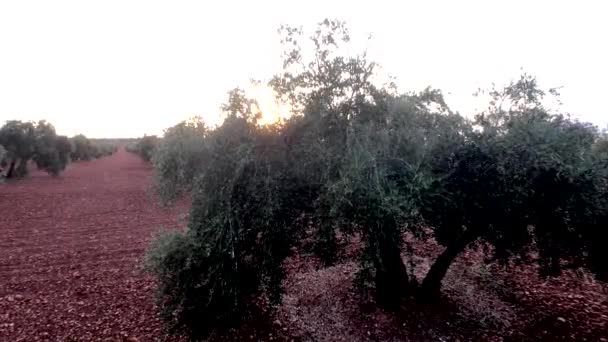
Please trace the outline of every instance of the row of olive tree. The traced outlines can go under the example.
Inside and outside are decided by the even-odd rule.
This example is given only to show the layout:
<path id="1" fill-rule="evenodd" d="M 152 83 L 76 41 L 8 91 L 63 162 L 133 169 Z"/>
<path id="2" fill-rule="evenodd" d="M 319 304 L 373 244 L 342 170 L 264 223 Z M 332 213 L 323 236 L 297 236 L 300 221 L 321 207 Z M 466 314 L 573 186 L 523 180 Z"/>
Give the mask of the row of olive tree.
<path id="1" fill-rule="evenodd" d="M 83 135 L 78 135 L 70 139 L 65 136 L 57 135 L 53 125 L 43 120 L 38 122 L 26 122 L 14 120 L 6 122 L 0 129 L 0 146 L 2 152 L 0 156 L 0 167 L 6 168 L 5 177 L 9 178 L 26 176 L 28 163 L 32 160 L 39 169 L 43 170 L 52 175 L 57 175 L 64 170 L 70 160 L 87 160 L 111 154 L 116 151 L 116 146 L 109 146 L 99 147 Z"/>
<path id="2" fill-rule="evenodd" d="M 150 252 L 150 266 L 159 279 L 162 306 L 168 320 L 196 336 L 240 320 L 255 297 L 262 295 L 276 303 L 280 301 L 284 271 L 281 266 L 292 247 L 298 246 L 305 230 L 299 223 L 304 216 L 316 224 L 316 251 L 328 264 L 334 261 L 340 247 L 336 236 L 361 235 L 365 244 L 357 284 L 375 287 L 378 303 L 389 308 L 399 304 L 401 296 L 436 297 L 443 278 L 454 259 L 473 242 L 484 241 L 492 245 L 495 261 L 524 256 L 531 249 L 537 249 L 542 274 L 556 275 L 565 267 L 584 267 L 601 279 L 608 277 L 607 252 L 603 247 L 608 237 L 608 158 L 605 141 L 594 127 L 551 112 L 543 106 L 543 98 L 548 95 L 538 87 L 534 78 L 526 75 L 502 89 L 492 89 L 490 107 L 471 121 L 450 110 L 440 91 L 429 88 L 419 93 L 398 94 L 393 86 L 376 86 L 375 65 L 363 55 L 352 57 L 340 55 L 340 45 L 349 42 L 348 31 L 342 22 L 325 20 L 311 38 L 314 52 L 303 51 L 302 29 L 282 26 L 285 70 L 268 84 L 293 108 L 294 114 L 284 122 L 262 126 L 257 124 L 257 106 L 238 89 L 230 92 L 228 103 L 222 108 L 227 117 L 221 126 L 209 129 L 199 120 L 181 123 L 165 132 L 152 157 L 157 173 L 158 191 L 167 202 L 189 193 L 193 201 L 187 232 L 164 235 Z M 424 228 L 432 228 L 434 237 L 445 249 L 422 280 L 414 277 L 411 249 L 404 245 L 404 232 L 420 233 Z"/>
<path id="3" fill-rule="evenodd" d="M 80 134 L 73 137 L 71 140 L 73 147 L 70 157 L 74 161 L 79 161 L 77 160 L 86 161 L 111 155 L 117 151 L 118 149 L 117 145 L 113 143 L 100 140 L 96 140 L 90 139 L 83 135 Z"/>
<path id="4" fill-rule="evenodd" d="M 0 143 L 5 151 L 4 159 L 2 161 L 2 167 L 7 169 L 5 176 L 7 178 L 23 176 L 27 174 L 27 165 L 29 161 L 34 161 L 39 169 L 42 169 L 53 175 L 59 174 L 66 166 L 69 161 L 69 156 L 71 149 L 71 144 L 67 137 L 57 135 L 53 126 L 49 123 L 45 121 L 33 122 L 25 122 L 13 120 L 8 122 L 0 128 Z"/>
<path id="5" fill-rule="evenodd" d="M 126 147 L 127 151 L 134 153 L 140 156 L 143 160 L 147 161 L 151 161 L 159 141 L 158 137 L 154 135 L 149 136 L 144 134 L 144 137 L 138 139 L 133 142 Z"/>
<path id="6" fill-rule="evenodd" d="M 200 117 L 193 117 L 165 130 L 163 137 L 145 135 L 127 146 L 127 150 L 138 155 L 145 161 L 152 162 L 155 168 L 156 183 L 155 190 L 165 204 L 169 204 L 179 197 L 187 194 L 192 190 L 195 178 L 200 172 L 204 161 L 208 158 L 206 140 L 209 129 Z"/>

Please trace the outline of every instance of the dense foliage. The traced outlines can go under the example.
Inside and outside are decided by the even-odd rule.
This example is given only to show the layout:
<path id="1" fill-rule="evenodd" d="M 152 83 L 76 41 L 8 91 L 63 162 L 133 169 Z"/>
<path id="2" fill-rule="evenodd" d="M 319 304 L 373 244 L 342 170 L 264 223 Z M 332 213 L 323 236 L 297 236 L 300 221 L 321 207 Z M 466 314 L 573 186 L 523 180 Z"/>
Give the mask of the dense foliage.
<path id="1" fill-rule="evenodd" d="M 74 147 L 71 156 L 72 160 L 82 160 L 86 161 L 94 158 L 94 148 L 90 140 L 85 136 L 80 134 L 72 137 L 72 143 Z"/>
<path id="2" fill-rule="evenodd" d="M 4 170 L 0 174 L 8 178 L 25 176 L 28 171 L 28 163 L 34 162 L 38 168 L 52 175 L 59 175 L 65 168 L 70 161 L 87 160 L 113 154 L 117 149 L 117 145 L 107 141 L 91 141 L 83 135 L 78 135 L 70 139 L 65 136 L 58 135 L 53 125 L 43 120 L 37 122 L 24 122 L 13 119 L 0 128 L 0 170 Z"/>
<path id="3" fill-rule="evenodd" d="M 117 145 L 111 141 L 103 139 L 90 139 L 83 135 L 81 134 L 75 136 L 71 139 L 73 146 L 73 150 L 71 154 L 71 159 L 75 161 L 81 160 L 85 161 L 111 155 L 117 151 Z"/>
<path id="4" fill-rule="evenodd" d="M 0 146 L 0 166 L 5 166 L 6 159 L 7 153 L 6 149 L 1 145 Z"/>
<path id="5" fill-rule="evenodd" d="M 52 175 L 57 175 L 64 170 L 69 161 L 69 157 L 72 147 L 67 137 L 57 135 L 54 127 L 49 123 L 45 121 L 33 122 L 23 122 L 14 120 L 8 122 L 0 128 L 0 143 L 3 147 L 4 155 L 0 160 L 7 169 L 5 176 L 8 178 L 15 177 L 21 177 L 27 175 L 27 166 L 30 161 L 34 161 L 39 169 L 44 170 Z"/>
<path id="6" fill-rule="evenodd" d="M 161 302 L 169 321 L 197 336 L 240 320 L 256 297 L 279 302 L 284 273 L 281 264 L 306 233 L 301 220 L 314 223 L 317 254 L 328 263 L 334 261 L 341 247 L 337 237 L 361 236 L 365 246 L 360 256 L 360 271 L 356 281 L 361 288 L 374 287 L 378 303 L 388 308 L 398 306 L 402 295 L 434 297 L 440 291 L 442 279 L 455 258 L 476 240 L 491 244 L 493 260 L 522 259 L 535 250 L 542 275 L 556 275 L 565 267 L 582 267 L 604 280 L 608 275 L 605 244 L 608 237 L 608 156 L 605 139 L 594 127 L 554 112 L 543 106 L 545 96 L 558 96 L 554 90 L 543 92 L 533 77 L 525 75 L 503 88 L 489 90 L 489 108 L 472 120 L 451 111 L 439 90 L 428 88 L 421 92 L 399 94 L 392 85 L 377 85 L 375 67 L 364 55 L 344 56 L 340 47 L 351 40 L 343 22 L 324 20 L 311 38 L 313 52 L 305 50 L 301 28 L 281 27 L 284 46 L 284 71 L 268 83 L 282 100 L 290 103 L 293 113 L 288 120 L 265 126 L 258 125 L 255 102 L 238 89 L 231 91 L 226 105 L 222 107 L 227 116 L 221 127 L 208 128 L 198 119 L 181 123 L 167 130 L 162 140 L 145 136 L 134 149 L 157 168 L 157 190 L 166 202 L 190 193 L 193 202 L 187 231 L 162 236 L 151 251 L 148 263 L 159 279 Z M 411 250 L 404 244 L 404 232 L 418 234 L 430 227 L 437 242 L 446 247 L 422 280 L 414 276 Z"/>
<path id="7" fill-rule="evenodd" d="M 157 178 L 156 187 L 157 192 L 165 202 L 170 202 L 180 196 L 191 191 L 196 178 L 200 171 L 204 167 L 203 163 L 208 161 L 209 153 L 206 141 L 208 130 L 201 118 L 197 117 L 180 123 L 166 130 L 163 137 L 162 141 L 158 142 L 155 151 L 153 161 L 156 171 Z M 142 144 L 140 141 L 139 145 L 141 149 Z"/>
<path id="8" fill-rule="evenodd" d="M 285 161 L 282 157 L 284 146 L 269 138 L 269 132 L 240 117 L 231 117 L 208 138 L 211 152 L 209 162 L 205 165 L 195 188 L 195 196 L 187 233 L 172 235 L 150 260 L 160 279 L 166 314 L 195 335 L 203 334 L 212 327 L 221 327 L 238 321 L 256 294 L 266 293 L 271 301 L 277 302 L 280 297 L 282 274 L 281 263 L 288 253 L 297 212 L 292 210 L 294 199 L 291 192 L 275 192 L 292 185 L 289 174 L 284 173 Z"/>
<path id="9" fill-rule="evenodd" d="M 127 146 L 127 150 L 140 156 L 143 160 L 147 161 L 151 161 L 157 145 L 159 140 L 157 136 L 152 135 L 152 136 L 145 135 L 144 137 L 138 139 L 133 143 Z"/>
<path id="10" fill-rule="evenodd" d="M 123 139 L 91 139 L 92 144 L 95 150 L 93 154 L 94 158 L 100 158 L 106 156 L 110 156 L 118 151 L 118 146 L 123 143 L 120 141 Z"/>

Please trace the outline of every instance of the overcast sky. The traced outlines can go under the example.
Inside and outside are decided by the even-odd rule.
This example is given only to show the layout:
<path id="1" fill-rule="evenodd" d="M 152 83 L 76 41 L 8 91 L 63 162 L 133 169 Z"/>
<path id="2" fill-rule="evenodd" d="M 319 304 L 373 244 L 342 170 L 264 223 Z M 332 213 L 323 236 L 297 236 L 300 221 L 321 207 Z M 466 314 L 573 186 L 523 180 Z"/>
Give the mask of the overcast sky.
<path id="1" fill-rule="evenodd" d="M 346 20 L 354 37 L 374 36 L 369 48 L 372 57 L 382 65 L 383 71 L 396 77 L 401 90 L 419 90 L 428 85 L 443 89 L 452 107 L 464 113 L 473 112 L 476 103 L 471 95 L 478 87 L 488 87 L 492 81 L 501 84 L 518 76 L 521 68 L 537 76 L 542 87 L 562 86 L 563 109 L 582 119 L 604 127 L 608 122 L 608 111 L 604 102 L 608 77 L 608 7 L 601 2 L 571 1 L 317 1 L 128 1 L 54 1 L 0 0 L 0 122 L 10 119 L 48 119 L 63 134 L 83 133 L 92 137 L 127 137 L 161 133 L 163 129 L 194 115 L 200 115 L 212 122 L 217 122 L 218 108 L 228 90 L 239 85 L 246 85 L 250 78 L 267 79 L 280 67 L 277 27 L 282 23 L 301 25 L 312 30 L 317 22 L 326 17 Z"/>

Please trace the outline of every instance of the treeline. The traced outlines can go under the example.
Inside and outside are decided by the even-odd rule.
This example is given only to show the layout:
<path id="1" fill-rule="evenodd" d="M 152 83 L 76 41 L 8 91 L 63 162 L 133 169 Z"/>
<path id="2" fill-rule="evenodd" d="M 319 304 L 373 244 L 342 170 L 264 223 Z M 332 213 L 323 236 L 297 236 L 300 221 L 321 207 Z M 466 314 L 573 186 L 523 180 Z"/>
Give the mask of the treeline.
<path id="1" fill-rule="evenodd" d="M 233 90 L 222 109 L 227 117 L 219 127 L 209 128 L 199 119 L 183 122 L 167 130 L 162 139 L 146 137 L 133 149 L 155 165 L 157 192 L 167 203 L 185 195 L 193 198 L 187 232 L 168 233 L 157 240 L 149 254 L 148 265 L 159 281 L 159 302 L 169 323 L 185 328 L 195 338 L 203 336 L 211 330 L 235 324 L 244 317 L 254 299 L 261 296 L 276 304 L 281 300 L 284 260 L 294 248 L 301 248 L 310 223 L 314 228 L 315 252 L 327 265 L 336 261 L 350 237 L 360 236 L 364 244 L 355 285 L 365 294 L 372 287 L 378 304 L 389 309 L 399 306 L 402 295 L 428 299 L 439 297 L 442 281 L 453 260 L 468 247 L 480 242 L 491 246 L 486 259 L 501 262 L 516 260 L 522 263 L 538 262 L 540 274 L 555 277 L 565 268 L 584 269 L 600 280 L 608 279 L 608 171 L 608 141 L 592 124 L 580 122 L 544 107 L 544 99 L 557 93 L 540 89 L 534 77 L 525 75 L 503 88 L 494 88 L 485 93 L 489 98 L 488 108 L 471 119 L 451 110 L 440 91 L 430 88 L 418 93 L 398 93 L 394 87 L 374 84 L 375 64 L 363 56 L 342 56 L 339 47 L 350 40 L 343 22 L 325 20 L 311 38 L 315 50 L 304 54 L 301 28 L 281 27 L 285 49 L 284 71 L 268 83 L 294 111 L 290 118 L 272 125 L 257 125 L 260 115 L 255 104 L 242 90 Z M 422 279 L 416 278 L 414 249 L 405 242 L 404 233 L 422 237 L 431 229 L 433 238 L 445 248 Z M 528 257 L 532 254 L 538 255 L 537 262 Z"/>
<path id="2" fill-rule="evenodd" d="M 87 160 L 113 154 L 117 149 L 116 145 L 107 144 L 96 144 L 83 135 L 78 135 L 70 139 L 66 136 L 58 135 L 53 125 L 43 120 L 36 122 L 26 122 L 15 120 L 6 122 L 0 129 L 0 175 L 7 178 L 22 177 L 28 173 L 28 164 L 33 161 L 37 168 L 45 171 L 52 175 L 58 175 L 64 170 L 70 161 Z"/>
<path id="3" fill-rule="evenodd" d="M 73 147 L 73 150 L 71 156 L 73 161 L 84 160 L 89 160 L 111 155 L 118 150 L 118 146 L 114 143 L 105 139 L 88 139 L 85 135 L 80 134 L 75 136 L 71 139 Z"/>
<path id="4" fill-rule="evenodd" d="M 134 153 L 140 156 L 143 160 L 147 161 L 151 161 L 157 145 L 159 142 L 159 138 L 154 135 L 149 136 L 144 134 L 144 137 L 137 139 L 126 146 L 126 150 L 130 152 Z"/>

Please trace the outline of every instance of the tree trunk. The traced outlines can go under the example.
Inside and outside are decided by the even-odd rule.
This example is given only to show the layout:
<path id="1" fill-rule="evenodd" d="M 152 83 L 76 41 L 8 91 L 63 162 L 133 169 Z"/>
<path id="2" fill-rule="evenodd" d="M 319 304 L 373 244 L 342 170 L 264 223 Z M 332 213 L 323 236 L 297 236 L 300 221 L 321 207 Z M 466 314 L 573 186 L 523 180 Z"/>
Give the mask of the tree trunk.
<path id="1" fill-rule="evenodd" d="M 439 294 L 441 287 L 441 283 L 447 272 L 450 266 L 458 254 L 460 254 L 473 239 L 463 237 L 447 247 L 435 261 L 422 282 L 421 289 L 422 295 L 426 297 L 431 297 Z"/>
<path id="2" fill-rule="evenodd" d="M 6 178 L 11 178 L 13 175 L 16 164 L 16 159 L 12 159 L 10 163 L 8 171 L 7 170 Z"/>
<path id="3" fill-rule="evenodd" d="M 30 159 L 27 159 L 21 158 L 15 169 L 14 173 L 15 173 L 17 177 L 24 177 L 28 172 L 27 168 L 28 160 Z"/>
<path id="4" fill-rule="evenodd" d="M 376 284 L 376 299 L 379 305 L 388 309 L 395 309 L 400 306 L 401 298 L 407 291 L 409 287 L 409 279 L 406 268 L 401 257 L 400 250 L 397 245 L 380 249 L 380 260 L 377 261 L 375 282 Z"/>

